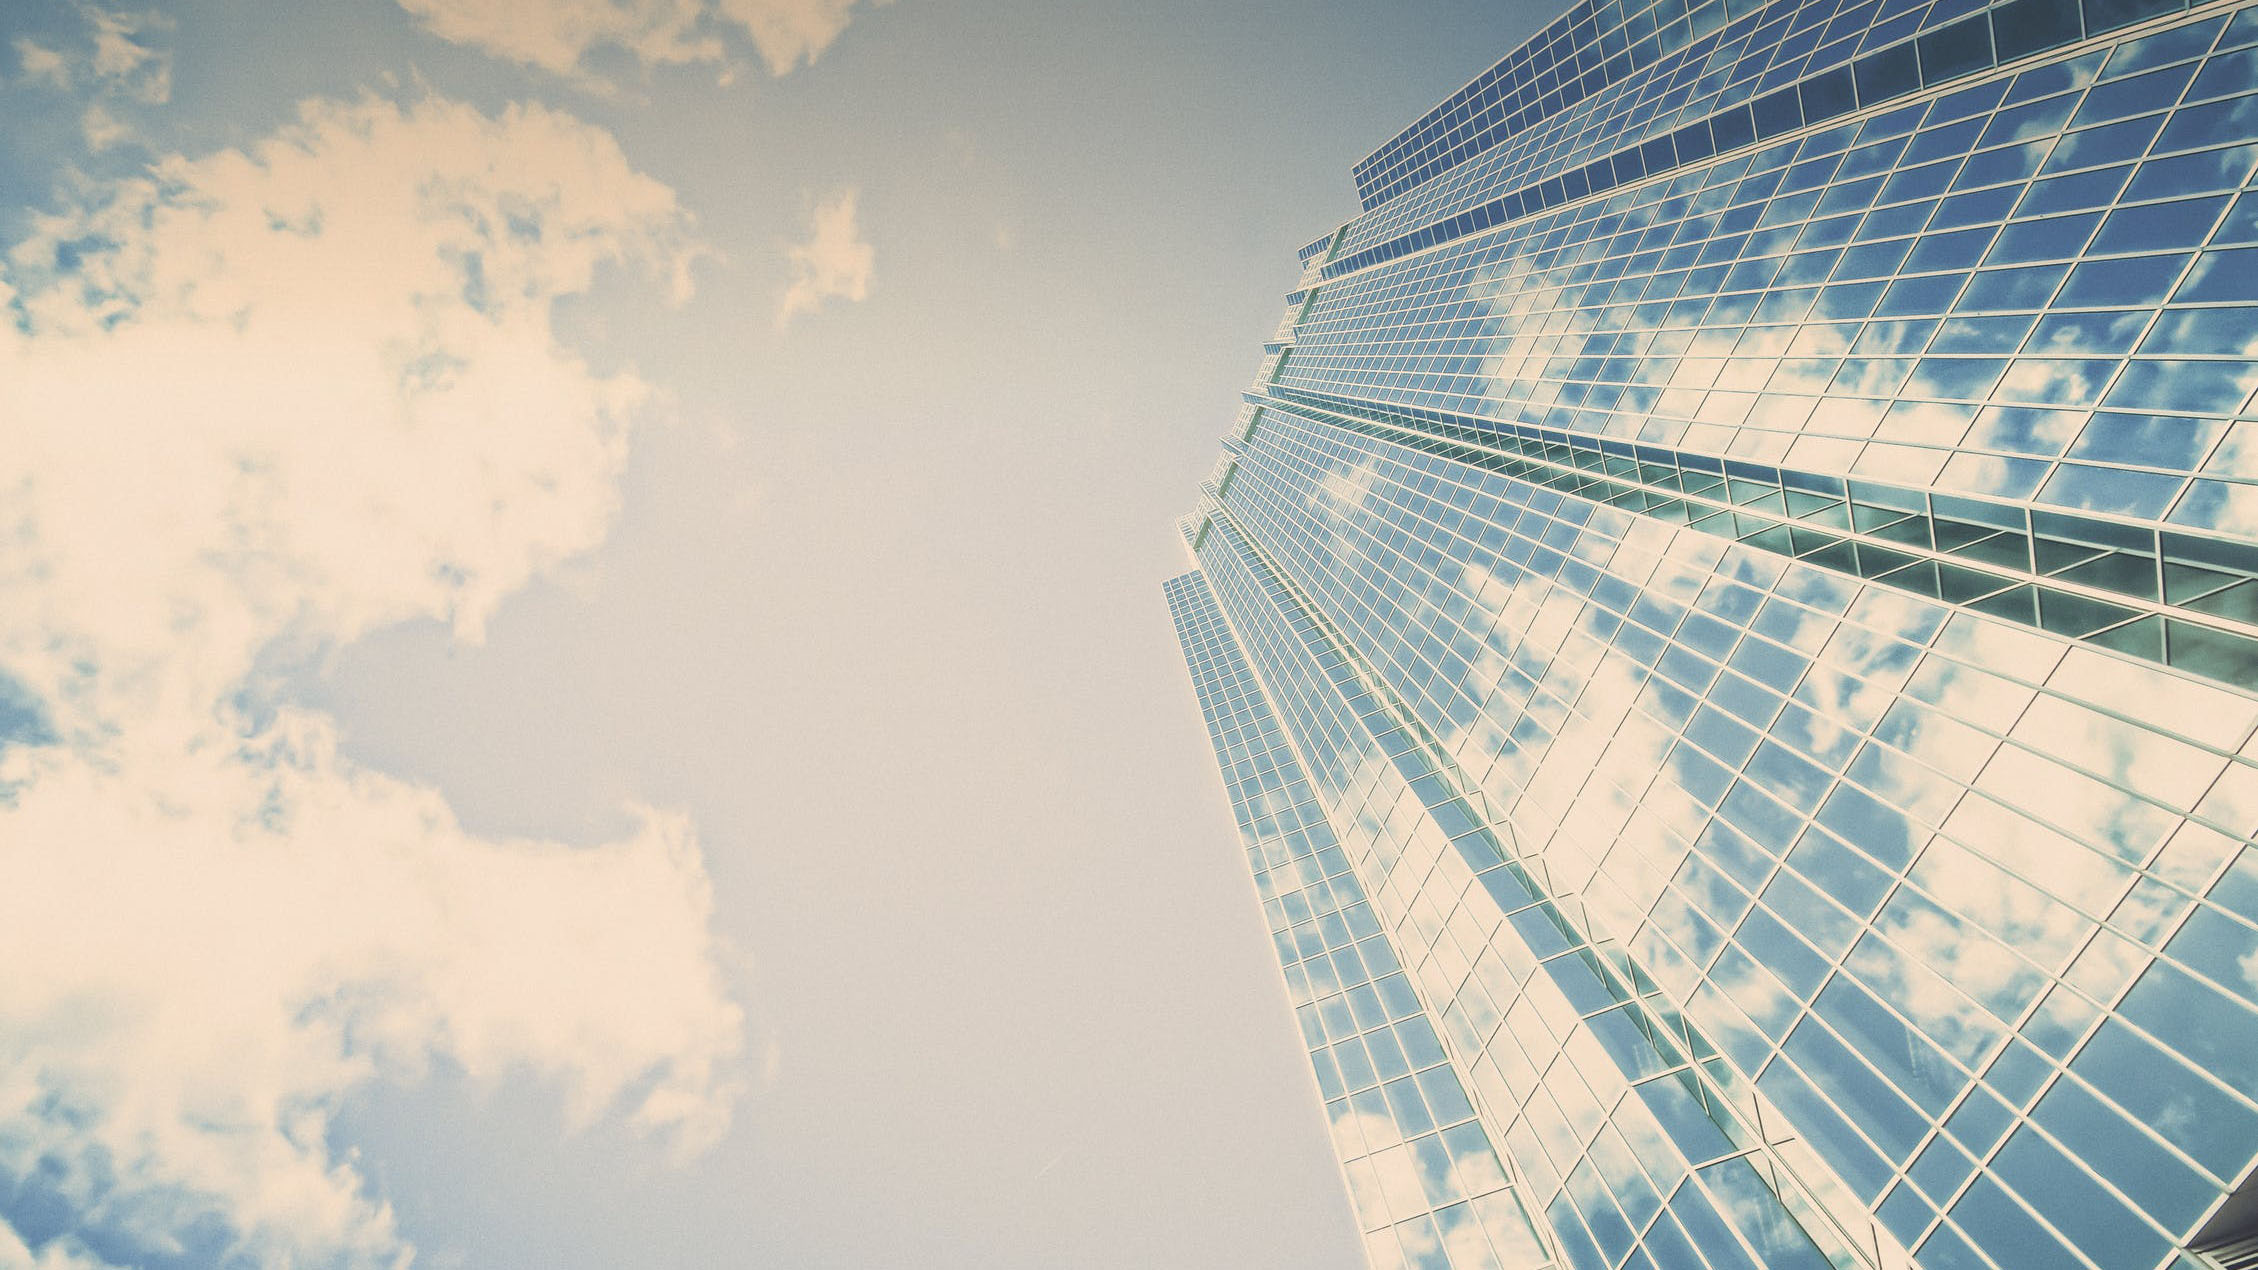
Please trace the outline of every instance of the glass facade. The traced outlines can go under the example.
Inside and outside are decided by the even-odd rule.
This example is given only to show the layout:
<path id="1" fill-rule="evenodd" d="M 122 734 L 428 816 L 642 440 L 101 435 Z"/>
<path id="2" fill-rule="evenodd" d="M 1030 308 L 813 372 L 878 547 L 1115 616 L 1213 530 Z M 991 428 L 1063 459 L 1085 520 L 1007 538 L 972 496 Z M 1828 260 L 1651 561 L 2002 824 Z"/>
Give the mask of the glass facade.
<path id="1" fill-rule="evenodd" d="M 1372 1264 L 1377 1267 L 2193 1270 L 2258 1262 L 2258 6 L 2123 0 L 1584 0 L 1355 168 L 1364 211 L 1300 251 L 1301 277 L 1184 535 L 1197 566 L 1166 589 Z"/>

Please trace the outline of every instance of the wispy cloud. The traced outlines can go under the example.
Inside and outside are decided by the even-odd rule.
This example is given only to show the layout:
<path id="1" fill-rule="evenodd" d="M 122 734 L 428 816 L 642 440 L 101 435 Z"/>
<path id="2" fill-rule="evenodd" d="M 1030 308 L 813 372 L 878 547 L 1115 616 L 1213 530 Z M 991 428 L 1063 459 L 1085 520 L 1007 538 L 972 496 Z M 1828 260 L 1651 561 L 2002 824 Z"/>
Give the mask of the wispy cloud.
<path id="1" fill-rule="evenodd" d="M 171 99 L 171 54 L 143 42 L 147 31 L 169 27 L 169 21 L 160 15 L 114 12 L 90 6 L 84 11 L 93 29 L 92 71 L 99 80 L 116 90 L 148 104 L 163 104 Z"/>
<path id="2" fill-rule="evenodd" d="M 416 104 L 309 102 L 291 127 L 249 149 L 165 158 L 36 223 L 0 263 L 0 415 L 0 671 L 37 720 L 0 747 L 0 1191 L 0 1265 L 246 1259 L 262 1264 L 395 1265 L 407 1254 L 386 1204 L 325 1139 L 338 1100 L 362 1081 L 413 1077 L 442 1059 L 483 1080 L 525 1070 L 555 1082 L 580 1121 L 616 1109 L 693 1147 L 721 1132 L 744 1072 L 741 1018 L 718 971 L 707 879 L 688 824 L 652 811 L 626 839 L 586 850 L 468 833 L 437 794 L 347 761 L 327 716 L 259 705 L 253 667 L 277 647 L 336 645 L 387 622 L 438 617 L 472 640 L 506 595 L 606 535 L 641 383 L 596 373 L 556 342 L 551 302 L 589 289 L 598 266 L 623 259 L 680 285 L 696 246 L 670 189 L 632 170 L 606 132 L 539 107 L 490 115 L 441 99 Z"/>
<path id="3" fill-rule="evenodd" d="M 71 79 L 68 61 L 60 51 L 41 44 L 27 37 L 19 37 L 13 43 L 17 64 L 17 77 L 26 82 L 42 83 L 55 88 L 68 88 Z"/>
<path id="4" fill-rule="evenodd" d="M 606 49 L 622 50 L 648 65 L 728 62 L 728 33 L 747 39 L 771 74 L 782 75 L 813 61 L 848 27 L 856 0 L 399 0 L 439 37 L 565 76 L 580 73 L 590 53 Z"/>
<path id="5" fill-rule="evenodd" d="M 86 101 L 80 117 L 86 144 L 91 151 L 107 150 L 138 138 L 130 117 L 136 110 L 169 103 L 172 91 L 172 59 L 170 51 L 150 42 L 149 35 L 170 29 L 170 20 L 156 13 L 115 12 L 87 4 L 77 10 L 82 26 L 74 37 L 52 47 L 22 36 L 13 41 L 19 80 L 58 91 L 77 93 Z"/>
<path id="6" fill-rule="evenodd" d="M 803 64 L 811 64 L 847 27 L 855 0 L 718 0 L 720 15 L 748 31 L 772 75 L 782 75 Z M 891 0 L 874 0 L 882 5 Z"/>
<path id="7" fill-rule="evenodd" d="M 814 207 L 810 216 L 807 239 L 790 247 L 788 255 L 791 276 L 776 313 L 778 327 L 786 326 L 797 315 L 816 310 L 828 299 L 859 301 L 867 296 L 876 258 L 873 247 L 863 239 L 857 222 L 857 191 L 850 189 L 835 193 Z"/>

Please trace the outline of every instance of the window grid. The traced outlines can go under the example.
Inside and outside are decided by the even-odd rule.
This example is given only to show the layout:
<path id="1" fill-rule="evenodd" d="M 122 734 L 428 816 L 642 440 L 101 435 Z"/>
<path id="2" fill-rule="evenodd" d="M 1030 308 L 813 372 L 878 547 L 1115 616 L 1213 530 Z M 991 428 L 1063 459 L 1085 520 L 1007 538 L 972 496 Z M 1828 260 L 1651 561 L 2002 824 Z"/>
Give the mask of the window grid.
<path id="1" fill-rule="evenodd" d="M 1418 630 L 1421 624 L 1408 618 L 1400 610 L 1381 616 L 1375 615 L 1370 625 L 1353 633 L 1371 639 L 1375 647 L 1389 647 L 1387 631 L 1397 629 Z M 1261 456 L 1265 438 L 1277 438 L 1296 423 L 1281 411 L 1274 409 L 1265 413 L 1265 425 L 1256 437 L 1256 444 L 1249 452 L 1249 457 Z M 1245 507 L 1248 500 L 1261 497 L 1262 483 L 1258 474 L 1262 465 L 1258 462 L 1249 467 L 1234 488 L 1234 504 Z M 1298 530 L 1283 524 L 1274 526 L 1258 521 L 1249 522 L 1258 525 L 1268 541 L 1290 542 L 1311 537 L 1306 527 Z M 1460 558 L 1481 559 L 1471 542 L 1453 543 L 1453 552 Z M 1390 671 L 1409 677 L 1415 674 L 1401 661 L 1382 662 L 1384 674 Z M 1321 484 L 1321 480 L 1307 471 L 1294 480 L 1299 489 L 1306 490 L 1312 484 Z M 1422 454 L 1416 459 L 1440 470 L 1449 466 Z M 1507 518 L 1492 513 L 1480 518 L 1485 523 L 1494 524 Z M 1412 570 L 1400 564 L 1396 566 L 1396 576 L 1409 574 Z M 1276 506 L 1284 513 L 1287 504 L 1282 499 Z M 1313 433 L 1319 430 L 1316 425 L 1302 424 Z M 1336 560 L 1330 567 L 1337 570 L 1345 568 Z M 1332 457 L 1337 461 L 1342 451 L 1337 450 Z M 1300 495 L 1304 503 L 1308 501 L 1306 495 Z"/>
<path id="2" fill-rule="evenodd" d="M 1441 1104 L 1366 1137 L 1423 1072 L 1456 1072 L 1478 1125 L 1564 1269 L 1801 1264 L 2192 1269 L 2185 1249 L 2236 1234 L 2213 1216 L 2252 1165 L 2258 1129 L 2258 667 L 2258 71 L 2258 6 L 2098 4 L 1779 0 L 1696 31 L 1679 10 L 1656 8 L 1652 30 L 1687 22 L 1685 47 L 1548 103 L 1509 57 L 1360 169 L 1366 191 L 1409 180 L 1344 229 L 1316 240 L 1186 534 L 1203 591 L 1275 730 L 1217 746 L 1247 824 L 1291 827 L 1283 845 L 1249 855 L 1344 1159 L 1370 1161 Z M 1515 189 L 1718 116 L 1747 144 L 1659 172 L 1499 222 L 1432 227 Z M 1449 1265 L 1448 1230 L 1388 1199 L 1376 1171 L 1375 1262 Z M 1857 85 L 1859 60 L 1900 50 L 1954 80 L 1878 104 Z M 1554 58 L 1606 42 L 1624 11 L 1588 5 L 1542 36 Z M 1848 65 L 1856 113 L 1813 125 L 1801 91 Z M 1545 114 L 1493 146 L 1475 135 L 1525 81 Z M 1948 57 L 1957 22 L 2001 36 L 1998 72 Z M 1392 976 L 1421 1015 L 1395 1017 L 1378 985 Z M 1378 264 L 1358 255 L 1411 233 L 1415 248 Z"/>
<path id="3" fill-rule="evenodd" d="M 1481 1124 L 1324 819 L 1247 664 L 1198 574 L 1171 580 L 1167 594 L 1280 958 L 1363 1230 L 1416 1254 L 1410 1264 L 1502 1268 L 1504 1254 L 1526 1252 L 1536 1240 Z"/>
<path id="4" fill-rule="evenodd" d="M 1383 910 L 1409 903 L 1409 896 L 1428 893 L 1437 885 L 1436 876 L 1457 876 L 1446 870 L 1457 855 L 1444 849 L 1434 837 L 1431 823 L 1416 816 L 1419 800 L 1413 793 L 1421 782 L 1443 779 L 1420 761 L 1418 747 L 1399 742 L 1404 748 L 1385 761 L 1352 738 L 1372 735 L 1353 713 L 1344 717 L 1338 685 L 1350 677 L 1337 656 L 1320 672 L 1300 644 L 1277 632 L 1278 605 L 1292 603 L 1266 567 L 1248 563 L 1247 548 L 1234 531 L 1221 521 L 1224 541 L 1221 545 L 1212 534 L 1201 558 L 1235 626 L 1249 640 L 1249 648 L 1266 667 L 1287 667 L 1299 660 L 1307 676 L 1298 687 L 1289 679 L 1272 678 L 1287 716 L 1298 733 L 1331 738 L 1334 745 L 1331 761 L 1313 754 L 1319 787 L 1332 787 L 1332 782 L 1347 782 L 1339 807 L 1362 807 L 1362 811 L 1341 811 L 1336 823 L 1357 828 L 1349 839 L 1364 844 L 1363 857 L 1376 872 L 1367 877 L 1368 889 Z M 1577 1089 L 1579 1103 L 1594 1109 L 1611 1105 L 1604 1127 L 1596 1120 L 1581 1131 L 1560 1133 L 1563 1141 L 1577 1144 L 1560 1148 L 1570 1153 L 1570 1162 L 1543 1189 L 1555 1197 L 1546 1206 L 1554 1214 L 1553 1230 L 1587 1230 L 1604 1243 L 1615 1222 L 1592 1221 L 1589 1196 L 1573 1197 L 1561 1189 L 1577 1164 L 1576 1155 L 1599 1147 L 1604 1132 L 1639 1134 L 1649 1150 L 1639 1153 L 1639 1159 L 1661 1158 L 1652 1153 L 1672 1149 L 1656 1128 L 1643 1098 L 1660 1098 L 1679 1108 L 1702 1096 L 1689 1087 L 1649 1082 L 1653 1089 L 1630 1101 L 1618 1087 L 1605 1099 L 1590 1091 L 1581 1082 L 1598 1076 L 1597 1069 L 1562 1065 L 1554 1073 L 1550 1092 L 1524 1090 L 1520 1095 L 1494 1084 L 1488 1096 L 1492 1106 L 1529 1108 L 1526 1118 L 1550 1104 L 1544 1100 L 1565 1088 Z M 1740 1231 L 1732 1246 L 1743 1250 L 1736 1257 L 1755 1256 L 1754 1262 L 1726 1259 L 1721 1265 L 1781 1265 L 1807 1264 L 1803 1259 L 1820 1255 L 1809 1243 L 1809 1235 L 1793 1226 L 1759 1224 L 1754 1229 L 1742 1225 L 1744 1219 L 1720 1216 L 1721 1202 L 1714 1185 L 1708 1181 L 1695 1186 L 1689 1178 L 1679 1178 L 1671 1202 L 1673 1212 L 1706 1214 L 1688 1219 L 1722 1223 L 1718 1228 Z M 1537 921 L 1533 928 L 1556 940 L 1573 930 L 1573 925 L 1537 899 L 1537 887 L 1510 865 L 1498 864 L 1500 849 L 1490 844 L 1483 862 L 1489 866 L 1479 887 L 1466 886 L 1461 900 L 1479 900 L 1495 916 L 1510 909 L 1516 922 Z M 1542 961 L 1548 975 L 1532 976 L 1529 985 L 1549 993 L 1537 999 L 1556 1001 L 1559 1009 L 1567 1010 L 1566 1000 L 1547 976 L 1576 973 L 1593 991 L 1607 992 L 1607 973 L 1596 960 L 1574 954 Z M 1419 933 L 1401 937 L 1406 947 L 1436 947 L 1440 925 L 1433 914 L 1411 904 L 1403 921 Z M 1733 1186 L 1756 1176 L 1737 1151 L 1730 1158 L 1704 1168 L 1722 1169 Z M 1775 1216 L 1784 1216 L 1779 1198 L 1761 1199 L 1753 1194 L 1740 1194 L 1748 1204 L 1769 1204 Z M 1353 694 L 1365 702 L 1361 707 L 1379 717 L 1386 710 L 1368 693 Z M 1306 616 L 1293 622 L 1303 639 L 1320 640 Z M 1649 1032 L 1648 1044 L 1693 1045 L 1696 1053 L 1712 1053 L 1697 1041 L 1657 1041 Z M 1410 832 L 1386 832 L 1384 826 L 1394 822 L 1427 824 Z M 1571 1235 L 1567 1244 L 1568 1255 L 1577 1265 L 1579 1246 Z M 1433 974 L 1431 961 L 1424 959 L 1414 962 L 1415 971 Z M 1449 992 L 1448 981 L 1429 988 L 1438 999 Z M 1694 1116 L 1723 1115 L 1714 1102 L 1710 1111 L 1694 1110 Z M 1572 1012 L 1563 1016 L 1560 1025 L 1573 1030 Z M 1314 685 L 1328 681 L 1336 686 L 1331 692 Z M 1374 809 L 1374 798 L 1395 814 Z M 1503 925 L 1497 946 L 1506 946 Z M 1718 1127 L 1709 1131 L 1712 1137 L 1721 1137 Z M 1756 1113 L 1747 1113 L 1748 1122 L 1756 1122 Z"/>

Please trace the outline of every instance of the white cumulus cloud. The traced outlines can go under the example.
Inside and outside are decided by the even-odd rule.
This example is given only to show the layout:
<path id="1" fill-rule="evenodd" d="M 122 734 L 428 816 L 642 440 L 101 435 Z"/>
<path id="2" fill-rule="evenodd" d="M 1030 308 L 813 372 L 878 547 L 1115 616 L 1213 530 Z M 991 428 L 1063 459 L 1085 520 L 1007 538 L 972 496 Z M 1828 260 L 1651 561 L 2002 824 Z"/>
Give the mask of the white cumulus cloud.
<path id="1" fill-rule="evenodd" d="M 576 74 L 591 51 L 617 48 L 650 65 L 723 62 L 729 55 L 722 34 L 733 31 L 749 41 L 772 74 L 781 75 L 815 60 L 848 26 L 856 0 L 399 0 L 402 5 L 441 38 L 560 74 Z"/>
<path id="2" fill-rule="evenodd" d="M 681 284 L 695 248 L 671 190 L 632 170 L 606 132 L 539 107 L 489 114 L 442 100 L 306 104 L 295 124 L 249 149 L 170 159 L 37 222 L 0 262 L 0 669 L 0 698 L 30 701 L 33 726 L 0 708 L 0 1190 L 42 1221 L 0 1220 L 0 1267 L 193 1261 L 393 1267 L 410 1255 L 381 1196 L 325 1139 L 338 1102 L 363 1081 L 414 1078 L 441 1060 L 482 1079 L 529 1072 L 555 1084 L 577 1121 L 617 1111 L 694 1149 L 722 1131 L 745 1070 L 742 1019 L 718 971 L 707 879 L 688 824 L 654 811 L 624 840 L 591 848 L 481 837 L 462 828 L 439 795 L 345 760 L 327 716 L 259 705 L 253 669 L 270 649 L 341 643 L 382 624 L 437 617 L 471 640 L 508 593 L 606 534 L 641 383 L 595 372 L 554 339 L 549 308 L 622 260 Z"/>
<path id="3" fill-rule="evenodd" d="M 776 321 L 781 328 L 797 315 L 818 309 L 827 299 L 862 300 L 867 296 L 875 261 L 874 248 L 862 238 L 857 221 L 857 192 L 851 189 L 836 193 L 815 206 L 811 213 L 807 239 L 790 247 L 788 254 L 790 277 L 777 309 Z"/>

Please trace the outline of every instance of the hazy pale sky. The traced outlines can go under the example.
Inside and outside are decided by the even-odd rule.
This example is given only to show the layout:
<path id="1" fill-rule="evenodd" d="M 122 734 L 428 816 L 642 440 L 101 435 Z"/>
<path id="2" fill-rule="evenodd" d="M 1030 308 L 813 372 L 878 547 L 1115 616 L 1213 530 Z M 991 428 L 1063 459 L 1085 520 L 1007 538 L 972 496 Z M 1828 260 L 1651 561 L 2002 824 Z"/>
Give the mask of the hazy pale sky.
<path id="1" fill-rule="evenodd" d="M 286 1265 L 486 1267 L 1352 1267 L 1362 1262 L 1158 584 L 1184 566 L 1172 521 L 1189 506 L 1296 275 L 1292 251 L 1353 211 L 1349 165 L 1552 15 L 1554 3 L 847 0 L 197 0 L 146 8 L 8 0 L 0 15 L 0 709 L 0 1270 Z"/>

